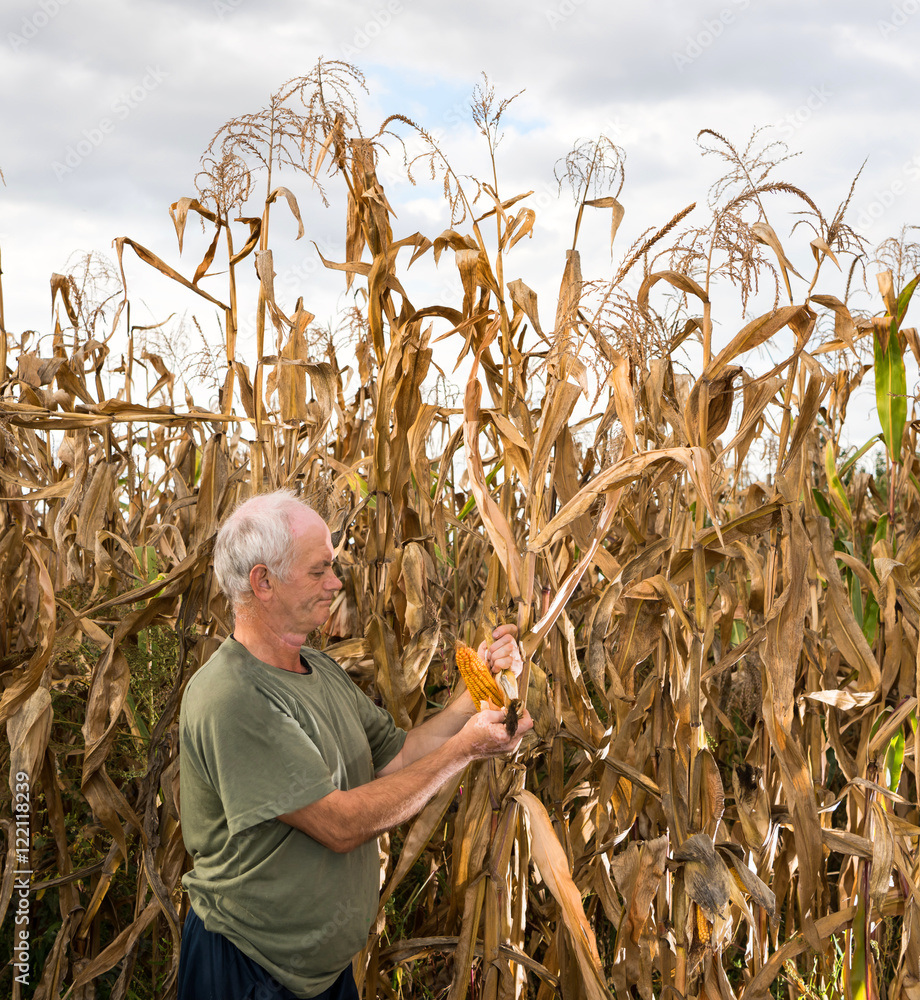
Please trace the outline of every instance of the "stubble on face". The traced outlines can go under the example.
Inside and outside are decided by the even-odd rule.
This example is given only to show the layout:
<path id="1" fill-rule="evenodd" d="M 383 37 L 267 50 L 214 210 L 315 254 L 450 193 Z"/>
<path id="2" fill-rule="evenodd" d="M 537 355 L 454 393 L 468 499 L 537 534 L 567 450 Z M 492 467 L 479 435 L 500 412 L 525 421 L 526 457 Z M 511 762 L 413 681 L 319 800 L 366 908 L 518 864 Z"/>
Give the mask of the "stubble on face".
<path id="1" fill-rule="evenodd" d="M 334 596 L 341 588 L 341 584 L 336 581 L 332 571 L 334 555 L 330 532 L 324 521 L 314 511 L 304 511 L 292 527 L 293 543 L 295 550 L 295 564 L 292 569 L 291 583 L 305 621 L 311 623 L 311 629 L 320 627 L 327 620 Z"/>

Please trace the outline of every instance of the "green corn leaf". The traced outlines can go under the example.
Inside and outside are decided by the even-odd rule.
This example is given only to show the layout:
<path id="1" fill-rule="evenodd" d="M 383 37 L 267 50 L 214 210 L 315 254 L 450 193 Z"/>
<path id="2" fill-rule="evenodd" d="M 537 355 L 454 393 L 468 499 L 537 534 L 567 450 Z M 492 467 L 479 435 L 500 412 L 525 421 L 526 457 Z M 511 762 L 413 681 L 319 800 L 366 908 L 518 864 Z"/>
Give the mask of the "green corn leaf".
<path id="1" fill-rule="evenodd" d="M 836 468 L 836 454 L 833 442 L 828 439 L 825 450 L 825 468 L 831 501 L 845 522 L 852 533 L 853 528 L 852 513 L 845 490 Z"/>
<path id="2" fill-rule="evenodd" d="M 822 516 L 827 517 L 833 526 L 834 522 L 833 513 L 831 507 L 826 498 L 816 487 L 812 489 L 813 498 L 818 509 Z"/>
<path id="3" fill-rule="evenodd" d="M 368 494 L 368 485 L 367 480 L 361 477 L 358 473 L 351 472 L 346 474 L 346 480 L 349 486 L 362 500 L 366 498 Z"/>
<path id="4" fill-rule="evenodd" d="M 879 618 L 879 607 L 871 593 L 867 593 L 865 600 L 865 605 L 863 613 L 863 620 L 861 626 L 864 635 L 871 648 L 874 646 L 878 630 Z"/>
<path id="5" fill-rule="evenodd" d="M 126 695 L 126 700 L 131 711 L 132 716 L 143 739 L 150 740 L 150 732 L 144 721 L 134 698 L 129 691 Z"/>
<path id="6" fill-rule="evenodd" d="M 863 446 L 843 463 L 839 469 L 839 475 L 844 476 L 853 465 L 880 440 L 880 435 L 875 435 L 866 442 Z"/>
<path id="7" fill-rule="evenodd" d="M 885 707 L 874 721 L 870 731 L 870 739 L 875 736 L 882 723 L 892 710 L 890 707 Z"/>
<path id="8" fill-rule="evenodd" d="M 897 330 L 897 323 L 893 320 L 889 334 L 887 347 L 883 347 L 877 332 L 874 333 L 875 379 L 878 415 L 889 456 L 892 462 L 900 463 L 901 442 L 906 421 L 907 408 L 906 393 L 906 373 Z"/>
<path id="9" fill-rule="evenodd" d="M 908 479 L 912 484 L 918 493 L 920 493 L 920 482 L 913 473 L 909 473 Z"/>
<path id="10" fill-rule="evenodd" d="M 897 304 L 897 318 L 896 316 L 897 327 L 900 328 L 902 322 L 912 295 L 917 286 L 920 281 L 920 273 L 907 284 L 898 297 Z"/>
<path id="11" fill-rule="evenodd" d="M 159 572 L 158 567 L 156 549 L 152 546 L 134 546 L 134 552 L 140 572 L 140 577 L 137 586 L 152 582 L 158 578 L 162 578 L 163 574 Z"/>
<path id="12" fill-rule="evenodd" d="M 886 751 L 885 764 L 885 782 L 890 791 L 896 792 L 900 782 L 905 750 L 905 740 L 903 730 L 899 729 L 897 733 L 893 736 Z"/>
<path id="13" fill-rule="evenodd" d="M 849 968 L 851 997 L 855 1000 L 869 1000 L 869 975 L 867 949 L 866 918 L 866 907 L 864 891 L 859 891 L 857 898 L 857 907 L 853 922 L 853 945 Z M 860 879 L 862 870 L 863 862 L 860 866 Z"/>
<path id="14" fill-rule="evenodd" d="M 458 520 L 463 520 L 476 506 L 475 496 L 470 496 L 466 502 L 458 515 Z M 486 485 L 491 486 L 498 473 L 504 465 L 504 460 L 500 460 L 497 464 L 486 476 Z"/>
<path id="15" fill-rule="evenodd" d="M 888 514 L 883 514 L 879 519 L 876 525 L 873 540 L 873 544 L 886 538 L 888 534 L 889 517 Z"/>
<path id="16" fill-rule="evenodd" d="M 861 587 L 858 578 L 847 568 L 846 576 L 852 609 L 857 622 L 862 630 L 864 627 L 864 612 Z"/>

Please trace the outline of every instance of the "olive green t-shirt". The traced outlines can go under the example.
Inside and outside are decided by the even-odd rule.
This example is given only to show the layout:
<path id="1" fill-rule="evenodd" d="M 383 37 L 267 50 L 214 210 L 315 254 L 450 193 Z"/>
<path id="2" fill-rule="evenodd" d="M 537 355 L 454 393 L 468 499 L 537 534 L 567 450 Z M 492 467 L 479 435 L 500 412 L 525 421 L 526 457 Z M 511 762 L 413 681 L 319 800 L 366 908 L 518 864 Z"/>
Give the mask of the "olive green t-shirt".
<path id="1" fill-rule="evenodd" d="M 180 715 L 180 803 L 183 837 L 195 867 L 182 879 L 192 906 L 207 930 L 222 934 L 299 997 L 311 997 L 327 989 L 365 944 L 379 901 L 379 859 L 376 840 L 339 855 L 275 817 L 312 803 L 337 789 L 346 790 L 369 782 L 400 751 L 406 734 L 352 682 L 343 669 L 325 654 L 305 648 L 302 653 L 312 672 L 300 675 L 262 663 L 231 637 L 187 683 Z"/>

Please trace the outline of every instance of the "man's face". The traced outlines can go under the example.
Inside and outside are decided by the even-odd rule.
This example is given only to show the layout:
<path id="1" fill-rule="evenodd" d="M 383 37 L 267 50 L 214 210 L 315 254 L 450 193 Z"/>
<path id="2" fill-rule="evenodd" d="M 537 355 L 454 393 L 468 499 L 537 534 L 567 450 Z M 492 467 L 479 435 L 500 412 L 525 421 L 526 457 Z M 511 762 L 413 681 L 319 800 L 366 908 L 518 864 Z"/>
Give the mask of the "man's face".
<path id="1" fill-rule="evenodd" d="M 334 551 L 329 530 L 320 517 L 311 510 L 296 516 L 294 524 L 293 558 L 288 579 L 283 581 L 273 576 L 272 581 L 274 593 L 269 612 L 283 632 L 305 635 L 324 624 L 328 617 L 333 597 L 343 587 L 333 571 Z"/>

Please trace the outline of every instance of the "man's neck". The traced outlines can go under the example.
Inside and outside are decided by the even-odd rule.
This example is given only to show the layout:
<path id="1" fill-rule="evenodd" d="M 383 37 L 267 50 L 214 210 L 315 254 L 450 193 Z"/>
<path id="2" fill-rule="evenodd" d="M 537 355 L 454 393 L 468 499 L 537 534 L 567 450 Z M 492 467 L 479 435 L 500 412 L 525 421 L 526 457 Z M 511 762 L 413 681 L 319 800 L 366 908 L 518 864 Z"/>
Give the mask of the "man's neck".
<path id="1" fill-rule="evenodd" d="M 304 669 L 301 661 L 300 650 L 307 636 L 279 635 L 254 616 L 238 610 L 235 619 L 233 634 L 234 638 L 259 660 L 274 667 L 296 673 L 303 673 Z"/>

